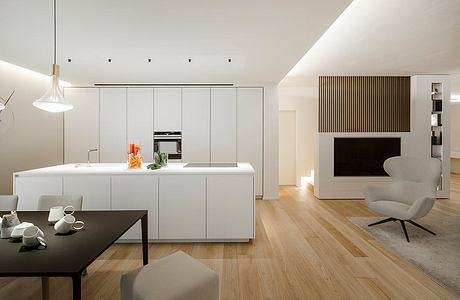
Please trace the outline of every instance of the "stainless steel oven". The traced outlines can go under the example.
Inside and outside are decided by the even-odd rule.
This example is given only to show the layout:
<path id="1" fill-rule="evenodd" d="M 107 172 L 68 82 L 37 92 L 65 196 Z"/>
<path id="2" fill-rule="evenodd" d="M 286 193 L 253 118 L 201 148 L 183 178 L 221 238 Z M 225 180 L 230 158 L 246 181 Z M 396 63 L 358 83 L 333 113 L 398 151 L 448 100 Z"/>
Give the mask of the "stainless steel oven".
<path id="1" fill-rule="evenodd" d="M 168 159 L 171 160 L 176 160 L 174 159 L 181 160 L 182 141 L 182 137 L 181 132 L 176 132 L 156 131 L 154 134 L 154 151 L 159 151 L 168 154 Z"/>

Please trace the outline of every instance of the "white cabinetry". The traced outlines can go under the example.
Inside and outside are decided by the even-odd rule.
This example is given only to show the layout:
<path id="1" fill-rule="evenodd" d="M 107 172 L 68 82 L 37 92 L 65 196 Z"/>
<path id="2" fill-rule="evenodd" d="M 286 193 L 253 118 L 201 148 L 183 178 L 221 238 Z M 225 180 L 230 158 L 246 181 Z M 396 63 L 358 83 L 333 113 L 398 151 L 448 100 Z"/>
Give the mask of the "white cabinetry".
<path id="1" fill-rule="evenodd" d="M 206 238 L 206 177 L 198 175 L 168 175 L 159 177 L 159 239 L 202 239 Z"/>
<path id="2" fill-rule="evenodd" d="M 254 237 L 254 196 L 253 192 L 254 186 L 254 180 L 252 176 L 232 175 L 213 175 L 207 177 L 207 238 L 212 239 L 246 239 Z"/>
<path id="3" fill-rule="evenodd" d="M 131 175 L 120 175 L 111 177 L 112 182 L 111 186 L 112 202 L 112 210 L 148 210 L 148 239 L 158 239 L 158 177 L 149 175 L 129 176 Z M 140 220 L 129 231 L 122 236 L 122 239 L 141 239 L 141 233 Z"/>
<path id="4" fill-rule="evenodd" d="M 82 195 L 83 199 L 82 210 L 111 210 L 110 180 L 110 176 L 99 176 L 95 175 L 93 176 L 67 176 L 63 178 L 63 194 L 72 195 Z"/>
<path id="5" fill-rule="evenodd" d="M 154 131 L 181 131 L 181 88 L 154 88 Z"/>
<path id="6" fill-rule="evenodd" d="M 255 187 L 256 195 L 263 195 L 263 88 L 237 88 L 237 160 L 240 162 L 249 162 L 255 170 Z"/>
<path id="7" fill-rule="evenodd" d="M 74 109 L 64 113 L 64 159 L 65 163 L 79 163 L 87 161 L 87 150 L 96 148 L 99 149 L 99 88 L 65 88 L 65 97 L 70 103 L 74 105 Z M 99 153 L 92 153 L 92 162 L 99 162 Z"/>
<path id="8" fill-rule="evenodd" d="M 37 177 L 16 177 L 14 184 L 14 192 L 19 198 L 17 210 L 23 210 L 37 210 L 38 206 L 38 200 L 41 195 L 62 195 L 62 177 Z"/>
<path id="9" fill-rule="evenodd" d="M 127 141 L 139 141 L 140 143 L 142 153 L 143 161 L 148 162 L 153 162 L 153 133 L 154 135 L 153 126 L 153 88 L 127 88 Z"/>
<path id="10" fill-rule="evenodd" d="M 115 162 L 121 162 L 126 161 L 126 88 L 105 88 L 100 90 L 100 162 L 104 163 Z"/>
<path id="11" fill-rule="evenodd" d="M 210 162 L 210 88 L 184 88 L 182 94 L 182 105 L 183 109 L 182 118 L 182 162 Z"/>
<path id="12" fill-rule="evenodd" d="M 14 173 L 14 192 L 20 196 L 19 210 L 37 210 L 38 199 L 42 195 L 83 195 L 83 210 L 148 210 L 148 238 L 152 240 L 188 241 L 193 240 L 222 240 L 241 241 L 255 238 L 255 229 L 254 224 L 255 214 L 254 175 L 252 167 L 247 163 L 242 163 L 236 168 L 221 169 L 209 168 L 183 168 L 183 164 L 173 164 L 169 167 L 159 171 L 141 170 L 131 171 L 117 164 L 109 165 L 105 164 L 95 165 L 89 168 L 75 168 L 65 165 Z M 141 240 L 139 222 L 121 238 L 128 240 Z"/>
<path id="13" fill-rule="evenodd" d="M 236 117 L 237 110 L 236 105 L 236 88 L 212 88 L 211 91 L 211 162 L 237 162 L 237 157 L 236 153 L 237 149 L 236 142 L 237 138 Z"/>

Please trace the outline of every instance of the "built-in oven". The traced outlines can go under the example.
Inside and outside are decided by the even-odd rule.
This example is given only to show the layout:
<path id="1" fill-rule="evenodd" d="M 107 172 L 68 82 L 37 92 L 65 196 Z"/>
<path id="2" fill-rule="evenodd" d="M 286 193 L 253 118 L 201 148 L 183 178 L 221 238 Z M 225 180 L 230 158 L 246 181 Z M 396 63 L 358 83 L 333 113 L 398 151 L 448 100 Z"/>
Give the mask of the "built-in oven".
<path id="1" fill-rule="evenodd" d="M 156 131 L 154 134 L 154 151 L 159 151 L 163 153 L 168 153 L 168 160 L 181 160 L 182 144 L 182 137 L 181 132 L 177 132 Z"/>

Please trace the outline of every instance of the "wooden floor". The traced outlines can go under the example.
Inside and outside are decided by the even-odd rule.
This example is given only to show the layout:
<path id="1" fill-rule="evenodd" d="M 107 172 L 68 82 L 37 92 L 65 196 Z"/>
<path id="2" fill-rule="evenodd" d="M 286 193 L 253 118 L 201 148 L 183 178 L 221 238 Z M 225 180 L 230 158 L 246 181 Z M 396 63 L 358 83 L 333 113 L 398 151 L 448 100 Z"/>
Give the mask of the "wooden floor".
<path id="1" fill-rule="evenodd" d="M 280 201 L 257 201 L 257 238 L 252 243 L 226 244 L 151 244 L 150 257 L 154 260 L 179 250 L 185 251 L 219 273 L 221 299 L 458 299 L 410 263 L 404 260 L 352 224 L 347 218 L 351 216 L 375 216 L 361 200 L 318 201 L 309 190 L 293 187 L 280 187 Z M 111 247 L 88 268 L 88 275 L 83 278 L 83 299 L 119 299 L 119 280 L 121 274 L 141 266 L 141 250 L 139 245 L 118 244 Z M 0 282 L 0 299 L 40 299 L 40 282 L 38 278 L 2 278 Z M 432 213 L 442 215 L 460 215 L 460 175 L 452 175 L 452 200 L 438 200 Z M 51 299 L 70 299 L 71 283 L 69 279 L 57 278 L 51 280 Z"/>

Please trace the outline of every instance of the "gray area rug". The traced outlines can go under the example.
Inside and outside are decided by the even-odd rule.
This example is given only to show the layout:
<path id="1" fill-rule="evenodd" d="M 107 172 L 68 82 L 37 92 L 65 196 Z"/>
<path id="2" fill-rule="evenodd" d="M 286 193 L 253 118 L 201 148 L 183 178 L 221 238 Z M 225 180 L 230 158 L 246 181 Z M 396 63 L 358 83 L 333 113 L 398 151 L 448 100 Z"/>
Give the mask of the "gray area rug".
<path id="1" fill-rule="evenodd" d="M 425 217 L 415 221 L 423 226 L 435 232 L 438 235 L 434 236 L 418 228 L 406 223 L 406 227 L 410 238 L 410 243 L 406 242 L 401 226 L 399 222 L 390 222 L 370 227 L 366 226 L 369 224 L 385 218 L 367 217 L 355 217 L 349 218 L 352 222 L 369 233 L 378 240 L 395 251 L 402 257 L 408 260 L 430 275 L 455 293 L 460 296 L 460 216 L 434 216 L 430 214 Z"/>

